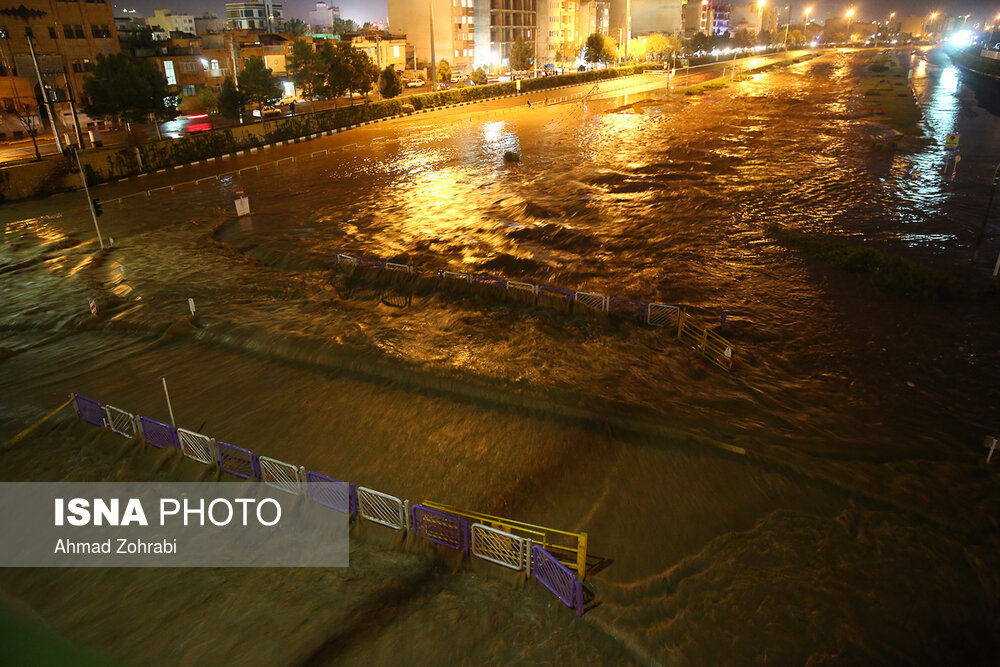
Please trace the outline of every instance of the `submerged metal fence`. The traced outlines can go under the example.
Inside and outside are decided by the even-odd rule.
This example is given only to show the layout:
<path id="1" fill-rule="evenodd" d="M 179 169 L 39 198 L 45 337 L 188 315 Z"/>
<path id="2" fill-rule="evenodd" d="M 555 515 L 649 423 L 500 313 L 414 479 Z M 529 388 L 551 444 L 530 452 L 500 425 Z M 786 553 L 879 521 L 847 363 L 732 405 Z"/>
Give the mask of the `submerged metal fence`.
<path id="1" fill-rule="evenodd" d="M 244 479 L 257 480 L 273 488 L 295 495 L 306 495 L 311 501 L 355 518 L 412 534 L 427 541 L 512 570 L 524 572 L 541 583 L 566 604 L 582 615 L 584 607 L 583 580 L 586 573 L 587 534 L 563 531 L 473 512 L 427 501 L 411 506 L 408 501 L 392 495 L 332 478 L 198 433 L 126 411 L 74 393 L 72 399 L 79 417 L 87 423 L 108 428 L 125 438 L 141 434 L 147 444 L 162 449 L 177 449 L 186 457 L 204 464 L 214 464 L 223 472 Z"/>
<path id="2" fill-rule="evenodd" d="M 443 284 L 464 293 L 476 290 L 476 286 L 491 287 L 511 300 L 529 305 L 560 309 L 580 314 L 598 314 L 673 331 L 677 339 L 691 346 L 713 364 L 728 371 L 732 368 L 734 347 L 732 343 L 696 320 L 680 306 L 573 290 L 561 287 L 521 282 L 484 274 L 472 274 L 442 270 L 435 273 Z M 383 273 L 393 273 L 410 278 L 420 275 L 415 266 L 405 264 L 389 263 L 379 259 L 359 258 L 335 252 L 334 258 L 337 265 L 351 266 L 351 270 L 368 267 Z"/>

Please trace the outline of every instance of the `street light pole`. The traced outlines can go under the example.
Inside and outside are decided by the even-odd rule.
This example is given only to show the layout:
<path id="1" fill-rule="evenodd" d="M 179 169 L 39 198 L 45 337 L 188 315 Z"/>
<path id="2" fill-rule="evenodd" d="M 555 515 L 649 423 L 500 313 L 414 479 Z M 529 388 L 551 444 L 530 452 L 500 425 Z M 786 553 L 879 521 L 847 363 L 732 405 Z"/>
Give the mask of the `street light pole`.
<path id="1" fill-rule="evenodd" d="M 103 239 L 100 231 L 94 206 L 94 201 L 90 198 L 89 189 L 85 172 L 83 170 L 78 150 L 73 150 L 76 159 L 83 183 L 89 207 L 98 237 L 101 249 L 104 249 Z"/>

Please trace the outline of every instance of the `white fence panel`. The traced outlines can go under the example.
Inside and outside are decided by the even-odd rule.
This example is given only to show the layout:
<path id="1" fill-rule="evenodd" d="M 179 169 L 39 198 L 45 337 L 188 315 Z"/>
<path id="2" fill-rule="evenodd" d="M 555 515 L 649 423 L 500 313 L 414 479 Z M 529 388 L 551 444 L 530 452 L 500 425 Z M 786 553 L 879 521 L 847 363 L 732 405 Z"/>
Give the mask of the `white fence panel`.
<path id="1" fill-rule="evenodd" d="M 677 325 L 678 321 L 679 307 L 656 303 L 649 303 L 647 313 L 647 323 L 652 326 L 665 327 L 673 327 Z"/>
<path id="2" fill-rule="evenodd" d="M 537 285 L 515 281 L 507 281 L 507 289 L 511 291 L 518 291 L 527 292 L 533 294 L 537 294 Z"/>
<path id="3" fill-rule="evenodd" d="M 302 479 L 304 474 L 304 469 L 266 456 L 258 456 L 260 478 L 266 485 L 293 495 L 301 495 L 303 491 Z"/>
<path id="4" fill-rule="evenodd" d="M 116 433 L 128 438 L 134 437 L 137 433 L 135 416 L 125 411 L 109 405 L 104 405 L 105 411 L 107 417 L 109 427 Z"/>
<path id="5" fill-rule="evenodd" d="M 395 271 L 400 272 L 411 274 L 413 273 L 412 267 L 408 265 L 404 264 L 395 263 L 387 262 L 385 266 L 387 270 Z"/>
<path id="6" fill-rule="evenodd" d="M 477 523 L 472 525 L 471 534 L 471 552 L 478 557 L 514 570 L 522 570 L 525 566 L 526 553 L 523 538 L 482 524 Z"/>
<path id="7" fill-rule="evenodd" d="M 467 274 L 455 272 L 447 271 L 443 271 L 441 274 L 444 278 L 469 282 L 471 277 Z"/>
<path id="8" fill-rule="evenodd" d="M 576 302 L 598 311 L 607 312 L 609 305 L 609 297 L 595 293 L 575 292 L 574 299 Z"/>
<path id="9" fill-rule="evenodd" d="M 215 444 L 215 440 L 207 436 L 180 428 L 178 428 L 177 432 L 182 452 L 187 457 L 205 464 L 212 465 L 217 464 L 217 453 Z"/>
<path id="10" fill-rule="evenodd" d="M 354 257 L 339 253 L 336 253 L 335 259 L 337 264 L 344 263 L 348 263 L 352 265 L 356 265 L 357 261 Z"/>
<path id="11" fill-rule="evenodd" d="M 406 514 L 402 500 L 393 496 L 359 486 L 356 490 L 359 515 L 368 520 L 398 530 L 404 529 L 406 525 Z"/>

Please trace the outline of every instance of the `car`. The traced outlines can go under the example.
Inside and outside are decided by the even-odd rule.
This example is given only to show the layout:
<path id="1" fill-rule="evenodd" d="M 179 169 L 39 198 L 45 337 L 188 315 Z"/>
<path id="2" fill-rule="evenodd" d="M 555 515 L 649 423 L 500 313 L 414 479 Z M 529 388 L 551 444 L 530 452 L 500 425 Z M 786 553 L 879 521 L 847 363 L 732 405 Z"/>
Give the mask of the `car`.
<path id="1" fill-rule="evenodd" d="M 406 88 L 417 88 L 421 87 L 425 85 L 425 81 L 422 79 L 415 79 L 417 80 L 412 80 L 406 83 Z"/>
<path id="2" fill-rule="evenodd" d="M 283 111 L 279 108 L 274 106 L 266 106 L 261 109 L 252 109 L 252 116 L 259 118 L 274 117 L 283 115 Z"/>

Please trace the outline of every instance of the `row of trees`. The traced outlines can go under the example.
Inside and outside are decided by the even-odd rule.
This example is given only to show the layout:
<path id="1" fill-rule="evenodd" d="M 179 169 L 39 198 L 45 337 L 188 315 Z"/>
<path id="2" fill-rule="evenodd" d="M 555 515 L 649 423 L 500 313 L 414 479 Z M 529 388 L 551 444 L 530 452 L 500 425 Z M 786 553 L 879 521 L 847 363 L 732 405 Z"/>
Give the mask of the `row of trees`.
<path id="1" fill-rule="evenodd" d="M 323 41 L 315 49 L 303 40 L 296 40 L 292 46 L 292 53 L 288 61 L 288 69 L 297 88 L 303 96 L 310 99 L 321 98 L 331 98 L 336 99 L 347 93 L 359 93 L 367 96 L 376 80 L 380 78 L 380 72 L 370 57 L 347 42 L 337 42 Z"/>

